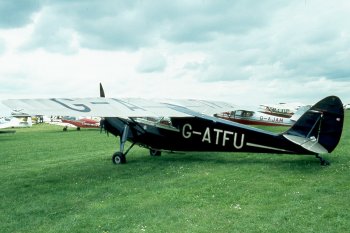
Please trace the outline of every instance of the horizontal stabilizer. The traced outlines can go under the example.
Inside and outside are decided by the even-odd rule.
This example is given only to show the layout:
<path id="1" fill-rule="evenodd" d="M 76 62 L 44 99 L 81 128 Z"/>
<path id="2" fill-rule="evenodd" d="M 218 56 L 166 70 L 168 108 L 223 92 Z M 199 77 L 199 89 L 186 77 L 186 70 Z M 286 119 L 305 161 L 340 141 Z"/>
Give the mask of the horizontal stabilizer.
<path id="1" fill-rule="evenodd" d="M 312 152 L 317 153 L 317 154 L 328 153 L 328 152 L 322 145 L 317 142 L 316 138 L 306 138 L 297 136 L 289 135 L 285 135 L 287 134 L 283 135 L 283 136 L 294 143 L 295 143 Z"/>

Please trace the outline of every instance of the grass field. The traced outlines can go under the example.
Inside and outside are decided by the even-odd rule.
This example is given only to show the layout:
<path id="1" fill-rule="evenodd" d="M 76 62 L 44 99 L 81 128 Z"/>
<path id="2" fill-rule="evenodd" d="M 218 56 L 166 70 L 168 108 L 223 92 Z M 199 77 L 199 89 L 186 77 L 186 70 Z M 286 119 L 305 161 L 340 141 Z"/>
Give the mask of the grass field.
<path id="1" fill-rule="evenodd" d="M 150 157 L 147 150 L 136 147 L 128 154 L 128 164 L 116 166 L 111 163 L 111 156 L 118 147 L 118 140 L 113 136 L 108 137 L 97 130 L 87 130 L 63 132 L 60 126 L 38 125 L 28 129 L 19 129 L 16 134 L 0 134 L 0 199 L 0 232 L 172 232 L 350 232 L 350 115 L 348 110 L 341 142 L 333 153 L 325 156 L 332 164 L 327 167 L 320 166 L 318 160 L 310 156 L 237 153 L 165 153 L 160 157 Z"/>

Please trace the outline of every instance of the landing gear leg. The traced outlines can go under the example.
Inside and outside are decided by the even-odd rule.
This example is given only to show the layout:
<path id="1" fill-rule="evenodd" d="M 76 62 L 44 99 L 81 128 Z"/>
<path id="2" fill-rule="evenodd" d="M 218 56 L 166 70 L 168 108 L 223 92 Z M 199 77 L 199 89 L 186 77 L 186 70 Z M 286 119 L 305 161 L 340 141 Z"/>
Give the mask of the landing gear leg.
<path id="1" fill-rule="evenodd" d="M 132 144 L 124 153 L 124 147 L 127 140 L 127 138 L 129 130 L 129 126 L 127 125 L 125 125 L 122 136 L 120 138 L 120 151 L 113 154 L 112 158 L 112 162 L 115 164 L 125 164 L 126 162 L 126 156 L 127 154 L 130 150 L 135 144 L 136 143 L 132 143 Z"/>
<path id="2" fill-rule="evenodd" d="M 317 154 L 316 157 L 317 158 L 320 160 L 320 165 L 322 166 L 326 166 L 330 165 L 330 162 L 326 160 Z"/>

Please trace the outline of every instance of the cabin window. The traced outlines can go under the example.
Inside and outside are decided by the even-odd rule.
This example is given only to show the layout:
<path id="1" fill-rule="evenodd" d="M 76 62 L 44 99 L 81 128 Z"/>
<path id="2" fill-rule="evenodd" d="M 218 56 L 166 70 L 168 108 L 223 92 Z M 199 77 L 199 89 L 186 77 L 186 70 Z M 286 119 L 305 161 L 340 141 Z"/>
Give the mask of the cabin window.
<path id="1" fill-rule="evenodd" d="M 253 116 L 253 112 L 250 112 L 247 111 L 243 112 L 242 116 L 247 117 L 252 117 Z"/>
<path id="2" fill-rule="evenodd" d="M 237 116 L 242 116 L 243 111 L 239 110 L 238 110 L 234 112 L 234 115 Z"/>

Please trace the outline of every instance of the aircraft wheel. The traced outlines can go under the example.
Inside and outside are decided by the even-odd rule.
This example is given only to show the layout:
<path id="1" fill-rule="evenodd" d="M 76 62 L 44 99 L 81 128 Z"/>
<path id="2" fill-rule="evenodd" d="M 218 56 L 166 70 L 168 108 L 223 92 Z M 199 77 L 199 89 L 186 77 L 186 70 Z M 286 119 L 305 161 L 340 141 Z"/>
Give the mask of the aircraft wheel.
<path id="1" fill-rule="evenodd" d="M 324 159 L 320 161 L 321 166 L 329 166 L 330 164 L 330 162 Z"/>
<path id="2" fill-rule="evenodd" d="M 150 155 L 153 156 L 161 156 L 161 151 L 156 150 L 152 149 L 150 149 Z"/>
<path id="3" fill-rule="evenodd" d="M 64 126 L 63 131 L 67 131 L 67 127 L 65 127 Z"/>
<path id="4" fill-rule="evenodd" d="M 115 164 L 125 164 L 126 162 L 126 158 L 124 154 L 120 152 L 117 152 L 113 154 L 112 158 L 112 162 Z"/>
<path id="5" fill-rule="evenodd" d="M 77 131 L 80 131 L 80 127 L 77 127 Z"/>
<path id="6" fill-rule="evenodd" d="M 322 166 L 326 166 L 330 165 L 330 162 L 326 160 L 322 157 L 318 155 L 316 155 L 316 159 L 317 157 L 320 161 L 320 165 Z"/>

